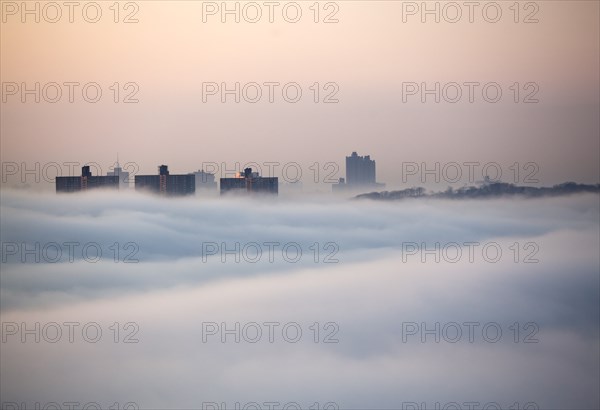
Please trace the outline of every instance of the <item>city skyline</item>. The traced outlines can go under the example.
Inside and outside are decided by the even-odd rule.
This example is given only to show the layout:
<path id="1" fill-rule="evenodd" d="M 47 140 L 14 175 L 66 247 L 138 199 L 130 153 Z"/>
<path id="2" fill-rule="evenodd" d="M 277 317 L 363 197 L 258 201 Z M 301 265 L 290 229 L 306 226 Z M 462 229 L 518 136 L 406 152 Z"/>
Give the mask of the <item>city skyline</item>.
<path id="1" fill-rule="evenodd" d="M 222 22 L 217 14 L 202 24 L 202 2 L 185 2 L 178 7 L 164 8 L 160 2 L 140 5 L 137 24 L 111 24 L 112 10 L 105 10 L 102 21 L 93 26 L 80 19 L 72 24 L 20 24 L 20 14 L 10 15 L 2 26 L 2 135 L 0 161 L 29 164 L 74 161 L 87 157 L 106 165 L 113 163 L 115 152 L 140 164 L 142 173 L 153 173 L 155 164 L 164 162 L 182 167 L 174 172 L 198 169 L 198 157 L 207 162 L 224 162 L 231 165 L 248 159 L 260 163 L 273 161 L 302 163 L 306 174 L 311 164 L 339 161 L 341 150 L 369 153 L 379 161 L 378 176 L 390 186 L 402 186 L 396 164 L 400 161 L 427 163 L 499 162 L 508 174 L 511 164 L 538 163 L 538 177 L 545 186 L 569 180 L 595 184 L 600 173 L 595 152 L 600 151 L 598 113 L 600 98 L 595 91 L 599 86 L 597 2 L 579 1 L 567 6 L 560 2 L 546 2 L 537 15 L 538 23 L 514 23 L 513 10 L 505 6 L 502 21 L 491 25 L 478 14 L 475 22 L 436 23 L 433 15 L 423 24 L 419 14 L 403 17 L 403 2 L 388 2 L 372 7 L 366 1 L 345 2 L 337 14 L 338 24 L 311 24 L 307 8 L 300 23 L 290 24 L 280 18 L 272 23 Z M 260 84 L 263 99 L 255 104 L 230 94 L 222 104 L 221 90 L 234 89 L 237 82 L 241 93 L 245 84 Z M 62 99 L 54 104 L 32 94 L 21 95 L 24 90 L 34 90 L 38 82 L 40 95 L 48 83 L 60 84 Z M 299 83 L 303 100 L 288 104 L 282 97 L 283 84 Z M 87 103 L 82 96 L 83 86 L 96 82 L 103 93 L 98 103 Z M 497 83 L 502 91 L 502 101 L 489 103 L 481 95 L 485 84 Z M 273 103 L 268 100 L 269 90 L 263 83 L 279 83 Z M 466 83 L 479 83 L 471 104 Z M 449 103 L 457 91 L 450 83 L 460 84 L 462 100 Z M 435 95 L 421 95 L 439 83 L 439 104 Z M 69 100 L 69 82 L 78 83 L 72 104 Z M 215 95 L 206 91 L 213 82 L 220 88 Z M 315 83 L 319 83 L 319 103 L 314 103 Z M 256 93 L 255 87 L 246 87 L 247 100 Z M 56 93 L 55 87 L 46 87 L 49 101 Z M 325 97 L 331 95 L 339 102 L 324 103 Z M 47 53 L 56 44 L 63 44 L 63 49 Z M 521 19 L 533 12 L 521 9 Z M 121 35 L 129 39 L 126 44 L 120 44 Z M 303 58 L 298 59 L 299 50 L 306 50 Z M 197 146 L 201 152 L 182 148 Z M 138 102 L 123 102 L 129 96 Z M 148 143 L 167 140 L 170 144 Z M 538 102 L 524 102 L 527 97 Z"/>
<path id="2" fill-rule="evenodd" d="M 192 174 L 196 176 L 196 186 L 205 193 L 218 190 L 217 178 L 228 178 L 235 177 L 245 168 L 254 167 L 260 175 L 279 178 L 281 184 L 288 188 L 301 189 L 305 187 L 308 191 L 326 193 L 332 189 L 337 192 L 354 188 L 376 190 L 397 190 L 418 186 L 438 190 L 448 187 L 463 187 L 482 184 L 489 182 L 501 182 L 534 186 L 550 186 L 570 182 L 595 184 L 600 178 L 588 182 L 563 179 L 546 183 L 541 176 L 540 165 L 534 162 L 505 164 L 494 162 L 468 161 L 460 163 L 455 161 L 430 163 L 422 162 L 401 162 L 396 176 L 400 183 L 386 183 L 374 182 L 372 174 L 375 170 L 368 170 L 361 178 L 368 178 L 368 183 L 348 183 L 348 167 L 344 168 L 338 162 L 328 161 L 324 163 L 301 164 L 295 161 L 285 163 L 278 161 L 266 161 L 261 164 L 255 161 L 239 161 L 231 164 L 210 161 L 201 163 L 198 170 L 190 172 L 175 164 L 175 168 L 181 170 L 183 174 Z M 120 189 L 135 188 L 134 177 L 143 173 L 141 169 L 148 169 L 136 162 L 128 161 L 122 164 L 117 161 L 104 168 L 96 161 L 89 162 L 71 161 L 60 164 L 54 161 L 34 164 L 11 162 L 1 163 L 0 172 L 0 185 L 6 188 L 53 189 L 56 184 L 56 178 L 81 176 L 79 169 L 86 166 L 96 175 L 118 176 Z M 375 168 L 375 162 L 368 155 L 360 161 L 370 161 Z M 354 151 L 350 157 L 346 157 L 346 165 L 356 152 Z M 356 164 L 355 174 L 363 166 Z"/>
<path id="3" fill-rule="evenodd" d="M 198 189 L 207 192 L 218 189 L 214 173 L 207 172 L 202 169 L 185 175 L 171 176 L 167 165 L 158 165 L 159 176 L 145 175 L 133 175 L 134 188 L 142 191 L 145 190 L 157 193 L 175 195 L 182 195 L 193 194 Z M 130 187 L 130 173 L 122 169 L 117 158 L 112 170 L 106 173 L 106 179 L 101 175 L 92 176 L 89 165 L 83 165 L 80 177 L 72 176 L 56 176 L 55 183 L 57 192 L 72 192 L 88 189 L 88 180 L 97 181 L 89 187 L 92 188 L 107 186 L 120 189 L 126 189 Z M 333 190 L 339 192 L 366 189 L 384 189 L 386 184 L 376 183 L 376 166 L 375 161 L 370 159 L 370 156 L 360 157 L 354 150 L 350 156 L 346 158 L 346 178 L 339 178 L 338 182 L 332 185 Z M 251 168 L 244 168 L 243 171 L 237 171 L 230 177 L 219 177 L 219 188 L 221 195 L 231 191 L 244 190 L 248 192 L 259 191 L 278 194 L 279 178 L 272 175 L 261 175 L 261 172 L 253 172 Z M 167 188 L 168 184 L 167 180 L 171 180 L 172 189 Z M 292 183 L 301 181 L 296 179 Z M 192 175 L 194 180 L 192 184 Z"/>
<path id="4" fill-rule="evenodd" d="M 209 1 L 132 0 L 90 1 L 0 0 L 0 409 L 223 410 L 599 410 L 600 399 L 600 0 L 412 1 L 397 0 Z"/>

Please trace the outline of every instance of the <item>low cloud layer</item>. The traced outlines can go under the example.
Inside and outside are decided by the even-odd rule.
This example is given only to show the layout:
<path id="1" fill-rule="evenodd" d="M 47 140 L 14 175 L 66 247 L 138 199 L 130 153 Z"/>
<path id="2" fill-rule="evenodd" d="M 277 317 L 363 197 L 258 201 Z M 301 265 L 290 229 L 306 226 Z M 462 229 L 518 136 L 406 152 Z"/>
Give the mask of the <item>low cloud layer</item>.
<path id="1" fill-rule="evenodd" d="M 456 402 L 463 408 L 489 408 L 514 406 L 545 409 L 598 409 L 599 359 L 599 197 L 593 194 L 555 198 L 377 203 L 371 201 L 178 199 L 172 200 L 137 194 L 115 195 L 101 192 L 78 195 L 35 194 L 6 191 L 2 193 L 1 224 L 2 249 L 1 298 L 3 332 L 0 388 L 3 404 L 24 402 L 31 408 L 35 403 L 96 402 L 104 408 L 133 401 L 140 409 L 212 408 L 214 402 L 227 409 L 258 403 L 262 409 L 296 402 L 301 408 L 333 406 L 345 409 L 437 408 Z M 98 327 L 103 335 L 94 343 L 84 338 L 80 329 L 91 322 L 89 340 Z M 47 262 L 56 256 L 50 242 L 59 244 L 64 255 L 55 263 Z M 65 322 L 78 324 L 70 342 Z M 71 263 L 65 243 L 77 243 Z M 64 334 L 59 339 L 49 322 L 59 324 Z M 81 249 L 90 242 L 95 244 L 86 256 Z M 103 257 L 96 261 L 94 249 L 101 248 Z M 271 342 L 267 323 L 275 323 Z M 235 261 L 236 242 L 242 254 Z M 258 261 L 255 244 L 263 251 Z M 270 261 L 269 244 L 275 247 Z M 255 323 L 263 333 L 258 339 Z"/>

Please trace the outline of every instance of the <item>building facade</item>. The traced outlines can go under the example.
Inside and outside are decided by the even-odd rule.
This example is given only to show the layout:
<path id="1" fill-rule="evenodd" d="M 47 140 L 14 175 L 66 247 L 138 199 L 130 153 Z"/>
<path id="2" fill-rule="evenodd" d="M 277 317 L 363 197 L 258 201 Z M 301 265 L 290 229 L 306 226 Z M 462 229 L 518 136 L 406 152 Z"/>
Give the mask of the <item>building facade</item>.
<path id="1" fill-rule="evenodd" d="M 168 166 L 164 165 L 159 165 L 159 175 L 139 175 L 135 176 L 135 191 L 145 191 L 167 196 L 178 196 L 191 195 L 195 193 L 195 175 L 191 174 L 171 175 L 168 170 Z"/>
<path id="2" fill-rule="evenodd" d="M 339 192 L 351 190 L 377 189 L 381 189 L 385 187 L 385 184 L 379 183 L 376 182 L 376 165 L 375 161 L 371 159 L 369 155 L 365 156 L 359 156 L 355 151 L 351 155 L 346 157 L 346 178 L 339 178 L 338 184 L 332 184 L 332 190 L 335 192 Z"/>
<path id="3" fill-rule="evenodd" d="M 107 189 L 119 189 L 119 178 L 115 176 L 93 176 L 89 166 L 82 166 L 82 176 L 57 176 L 55 179 L 56 192 L 64 193 L 86 191 L 90 189 L 106 188 Z"/>
<path id="4" fill-rule="evenodd" d="M 278 177 L 261 177 L 258 172 L 252 172 L 252 168 L 247 168 L 242 172 L 238 172 L 234 178 L 220 178 L 220 191 L 221 195 L 229 193 L 251 193 L 278 194 Z"/>
<path id="5" fill-rule="evenodd" d="M 371 185 L 376 183 L 376 165 L 374 160 L 371 160 L 369 155 L 365 156 L 358 156 L 357 152 L 352 152 L 351 156 L 346 156 L 346 183 L 352 186 Z"/>
<path id="6" fill-rule="evenodd" d="M 119 189 L 128 189 L 130 185 L 129 182 L 129 176 L 130 176 L 129 172 L 123 170 L 119 165 L 118 160 L 112 171 L 107 172 L 107 176 L 114 176 L 118 177 L 119 181 Z"/>
<path id="7" fill-rule="evenodd" d="M 213 193 L 217 193 L 217 183 L 215 180 L 215 175 L 204 171 L 205 170 L 198 170 L 192 174 L 195 178 L 196 192 Z"/>

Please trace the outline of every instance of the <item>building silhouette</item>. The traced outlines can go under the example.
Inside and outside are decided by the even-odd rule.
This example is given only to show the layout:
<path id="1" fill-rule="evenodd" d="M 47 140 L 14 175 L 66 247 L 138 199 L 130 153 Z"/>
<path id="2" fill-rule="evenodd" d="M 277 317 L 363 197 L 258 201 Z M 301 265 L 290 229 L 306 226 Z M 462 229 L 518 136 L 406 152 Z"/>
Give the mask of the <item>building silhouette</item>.
<path id="1" fill-rule="evenodd" d="M 228 193 L 255 193 L 278 194 L 278 177 L 261 177 L 258 172 L 252 172 L 252 168 L 247 168 L 242 172 L 238 172 L 234 178 L 220 178 L 220 191 L 221 195 Z"/>
<path id="2" fill-rule="evenodd" d="M 217 183 L 215 180 L 215 174 L 208 173 L 202 170 L 199 170 L 191 174 L 195 176 L 195 180 L 196 192 L 203 191 L 206 193 L 210 192 L 211 193 L 217 193 Z"/>
<path id="3" fill-rule="evenodd" d="M 111 189 L 119 189 L 119 176 L 93 176 L 89 166 L 82 166 L 82 176 L 58 176 L 55 178 L 56 192 L 73 192 L 86 191 L 90 189 L 104 188 Z"/>
<path id="4" fill-rule="evenodd" d="M 118 159 L 112 171 L 107 172 L 107 176 L 114 176 L 118 177 L 119 181 L 119 189 L 128 189 L 130 185 L 129 182 L 129 176 L 130 176 L 129 172 L 123 170 L 119 165 Z"/>
<path id="5" fill-rule="evenodd" d="M 385 187 L 385 184 L 377 183 L 376 180 L 376 165 L 375 160 L 372 160 L 369 155 L 365 156 L 359 156 L 355 151 L 351 155 L 346 157 L 346 178 L 339 178 L 338 184 L 332 184 L 332 189 L 334 192 L 338 191 L 362 189 L 380 189 Z"/>
<path id="6" fill-rule="evenodd" d="M 195 193 L 195 174 L 170 175 L 167 165 L 159 165 L 159 175 L 135 175 L 135 191 L 147 191 L 167 196 L 177 196 L 190 195 Z"/>
<path id="7" fill-rule="evenodd" d="M 358 156 L 356 152 L 352 152 L 351 156 L 346 156 L 346 178 L 347 184 L 352 186 L 357 185 L 370 185 L 376 183 L 376 165 L 374 160 L 371 160 L 369 155 L 365 156 Z"/>

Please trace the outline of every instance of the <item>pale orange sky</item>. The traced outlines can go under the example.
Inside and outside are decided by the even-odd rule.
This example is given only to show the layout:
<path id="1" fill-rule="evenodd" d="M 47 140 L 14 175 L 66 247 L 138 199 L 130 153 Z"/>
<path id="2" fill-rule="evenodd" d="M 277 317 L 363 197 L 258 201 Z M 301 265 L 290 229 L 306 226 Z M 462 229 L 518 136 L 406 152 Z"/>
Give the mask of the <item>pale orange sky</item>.
<path id="1" fill-rule="evenodd" d="M 499 2 L 504 15 L 498 24 L 487 23 L 476 10 L 473 24 L 464 16 L 458 23 L 420 21 L 420 15 L 407 17 L 407 23 L 402 22 L 403 1 L 339 1 L 336 24 L 313 23 L 310 2 L 299 2 L 304 14 L 299 24 L 286 23 L 276 10 L 274 23 L 267 22 L 265 16 L 257 23 L 222 23 L 216 15 L 202 22 L 202 1 L 140 1 L 136 24 L 114 23 L 110 2 L 100 2 L 104 14 L 97 24 L 86 23 L 76 9 L 74 23 L 68 23 L 65 14 L 59 23 L 20 21 L 20 16 L 5 15 L 1 27 L 1 75 L 3 83 L 94 82 L 100 84 L 104 97 L 96 104 L 87 103 L 76 93 L 76 103 L 68 103 L 65 94 L 59 103 L 21 103 L 19 96 L 5 96 L 8 102 L 2 103 L 1 160 L 32 163 L 76 161 L 110 165 L 118 153 L 122 161 L 138 162 L 141 172 L 154 172 L 159 163 L 169 164 L 172 172 L 192 172 L 204 162 L 244 162 L 294 161 L 306 168 L 313 163 L 338 162 L 344 172 L 344 157 L 354 150 L 377 159 L 378 179 L 391 185 L 401 182 L 397 172 L 401 162 L 494 161 L 507 167 L 514 163 L 537 162 L 541 183 L 551 184 L 566 181 L 599 182 L 599 1 L 538 1 L 537 24 L 514 23 L 510 2 Z M 497 104 L 487 103 L 477 94 L 475 103 L 421 103 L 418 96 L 402 103 L 402 82 L 499 82 L 504 98 Z M 298 82 L 304 93 L 300 103 L 288 104 L 279 95 L 275 102 L 221 104 L 217 95 L 202 103 L 202 82 L 232 83 Z M 113 103 L 109 87 L 115 82 L 139 84 L 138 104 Z M 338 104 L 314 104 L 310 87 L 314 82 L 339 84 Z M 509 88 L 514 82 L 539 84 L 536 104 L 515 104 Z M 520 20 L 529 11 L 521 10 Z"/>

